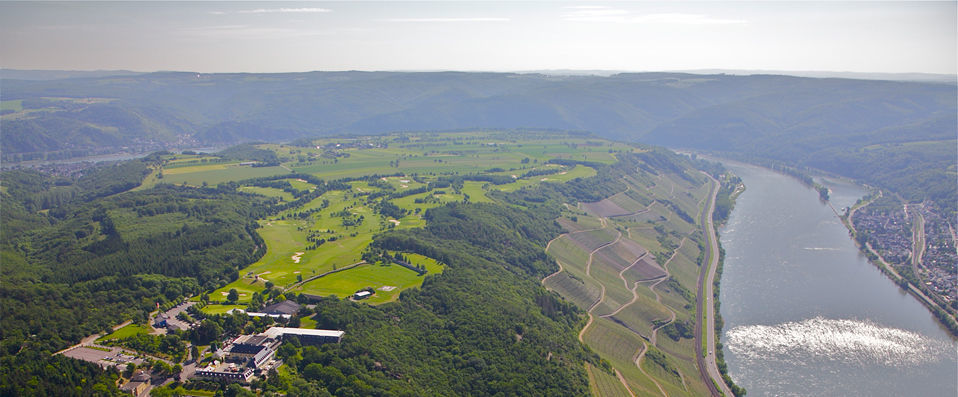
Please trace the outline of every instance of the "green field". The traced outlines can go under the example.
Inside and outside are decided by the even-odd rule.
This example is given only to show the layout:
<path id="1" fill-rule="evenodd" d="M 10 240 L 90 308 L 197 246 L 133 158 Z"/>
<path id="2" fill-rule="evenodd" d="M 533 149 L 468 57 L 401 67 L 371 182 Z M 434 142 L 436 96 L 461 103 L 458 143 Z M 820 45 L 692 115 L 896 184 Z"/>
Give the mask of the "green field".
<path id="1" fill-rule="evenodd" d="M 294 197 L 288 192 L 279 189 L 273 188 L 253 186 L 242 186 L 238 190 L 250 193 L 257 194 L 269 197 L 277 197 L 284 201 L 292 201 Z"/>
<path id="2" fill-rule="evenodd" d="M 428 210 L 450 202 L 494 202 L 487 193 L 494 190 L 511 191 L 544 183 L 559 183 L 596 174 L 596 169 L 581 165 L 569 166 L 547 163 L 552 159 L 578 160 L 610 164 L 615 161 L 615 153 L 639 151 L 635 147 L 582 136 L 527 132 L 518 141 L 514 132 L 487 131 L 483 132 L 398 134 L 370 137 L 317 139 L 304 146 L 273 144 L 255 145 L 260 149 L 272 150 L 281 161 L 282 166 L 264 167 L 241 166 L 242 160 L 224 160 L 214 155 L 171 155 L 144 183 L 143 188 L 160 183 L 214 186 L 226 182 L 240 183 L 239 190 L 289 202 L 295 199 L 288 191 L 242 181 L 269 176 L 302 192 L 318 188 L 300 177 L 282 177 L 291 172 L 307 174 L 329 181 L 351 178 L 348 190 L 332 190 L 307 203 L 260 220 L 258 232 L 266 243 L 266 255 L 240 271 L 239 279 L 211 292 L 211 301 L 223 303 L 232 288 L 240 294 L 236 304 L 248 303 L 254 292 L 262 291 L 268 281 L 280 288 L 316 295 L 334 295 L 344 298 L 363 288 L 377 288 L 376 295 L 364 302 L 376 304 L 395 300 L 403 289 L 421 286 L 423 276 L 397 265 L 365 264 L 344 271 L 340 269 L 362 262 L 361 256 L 375 234 L 388 229 L 405 229 L 425 226 L 423 216 Z M 465 180 L 459 185 L 432 185 L 438 181 L 464 175 L 488 175 L 513 181 L 498 185 L 483 181 Z M 579 305 L 597 295 L 597 285 L 586 286 L 567 277 L 554 280 L 569 288 L 582 287 Z M 400 216 L 386 216 L 379 213 L 378 206 L 386 201 L 406 212 Z M 418 258 L 431 274 L 442 271 L 431 258 Z M 209 312 L 225 311 L 234 306 L 211 305 L 203 310 Z M 173 225 L 187 221 L 171 214 L 168 224 Z M 585 271 L 572 269 L 569 275 L 581 278 Z M 413 189 L 427 190 L 409 195 L 402 193 Z"/>
<path id="3" fill-rule="evenodd" d="M 238 309 L 245 310 L 247 305 L 239 305 L 217 304 L 209 304 L 200 309 L 203 313 L 210 314 L 225 314 L 229 312 L 234 309 Z"/>
<path id="4" fill-rule="evenodd" d="M 148 326 L 142 326 L 134 324 L 130 324 L 118 329 L 112 333 L 101 337 L 97 339 L 97 342 L 103 342 L 118 339 L 123 339 L 142 334 L 148 334 L 152 332 L 152 328 Z"/>
<path id="5" fill-rule="evenodd" d="M 589 377 L 593 395 L 605 397 L 627 397 L 631 395 L 625 387 L 614 374 L 610 374 L 587 363 L 586 368 Z"/>
<path id="6" fill-rule="evenodd" d="M 261 167 L 241 166 L 238 161 L 233 163 L 223 163 L 187 166 L 163 169 L 163 178 L 156 181 L 156 183 L 164 183 L 177 185 L 182 184 L 193 186 L 200 186 L 205 183 L 209 185 L 216 185 L 224 182 L 279 175 L 290 173 L 287 169 L 278 166 L 270 167 Z"/>
<path id="7" fill-rule="evenodd" d="M 396 264 L 379 264 L 367 264 L 339 272 L 333 273 L 305 284 L 295 290 L 299 292 L 318 295 L 335 295 L 339 297 L 348 297 L 361 289 L 369 287 L 375 290 L 374 295 L 364 301 L 373 304 L 395 301 L 401 291 L 408 288 L 420 286 L 426 276 Z M 441 273 L 443 268 L 434 260 L 420 255 L 407 254 L 411 264 L 424 266 L 428 274 Z"/>

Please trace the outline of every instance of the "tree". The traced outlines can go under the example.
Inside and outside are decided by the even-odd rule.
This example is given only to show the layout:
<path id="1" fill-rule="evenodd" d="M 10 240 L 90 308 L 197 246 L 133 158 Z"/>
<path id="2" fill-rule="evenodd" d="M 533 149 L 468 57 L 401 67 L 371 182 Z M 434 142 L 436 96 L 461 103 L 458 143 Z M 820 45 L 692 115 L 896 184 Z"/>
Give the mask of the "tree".
<path id="1" fill-rule="evenodd" d="M 227 301 L 230 302 L 235 302 L 238 300 L 239 296 L 238 292 L 235 288 L 231 288 L 229 292 L 227 297 Z"/>
<path id="2" fill-rule="evenodd" d="M 123 373 L 123 377 L 128 378 L 128 379 L 132 377 L 137 367 L 135 363 L 131 362 L 129 362 L 126 367 Z"/>
<path id="3" fill-rule="evenodd" d="M 190 354 L 191 352 L 191 358 L 195 361 L 199 361 L 199 350 L 198 348 L 195 344 L 191 346 Z"/>

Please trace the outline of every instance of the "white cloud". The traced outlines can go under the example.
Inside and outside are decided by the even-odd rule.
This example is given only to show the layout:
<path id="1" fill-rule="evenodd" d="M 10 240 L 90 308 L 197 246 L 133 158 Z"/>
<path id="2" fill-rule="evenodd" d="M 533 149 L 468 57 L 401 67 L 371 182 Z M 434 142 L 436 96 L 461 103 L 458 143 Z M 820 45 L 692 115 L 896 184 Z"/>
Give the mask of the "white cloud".
<path id="1" fill-rule="evenodd" d="M 319 30 L 264 27 L 256 27 L 249 25 L 218 25 L 216 26 L 210 26 L 186 28 L 179 29 L 178 33 L 185 37 L 200 38 L 223 39 L 274 39 L 297 38 L 316 36 L 330 35 L 331 32 Z"/>
<path id="2" fill-rule="evenodd" d="M 419 23 L 442 22 L 509 22 L 510 18 L 490 17 L 442 17 L 440 18 L 393 18 L 387 19 L 384 21 L 393 22 L 406 22 Z"/>
<path id="3" fill-rule="evenodd" d="M 242 14 L 255 14 L 278 13 L 328 13 L 333 11 L 331 9 L 321 8 L 260 8 L 256 9 L 240 10 L 235 12 Z M 220 15 L 225 14 L 225 12 L 219 11 L 215 11 L 211 14 Z"/>
<path id="4" fill-rule="evenodd" d="M 746 24 L 747 20 L 737 19 L 728 19 L 711 17 L 707 15 L 699 14 L 669 13 L 662 13 L 660 14 L 649 14 L 637 16 L 631 19 L 631 22 L 638 22 L 668 24 L 697 25 L 721 25 Z"/>
<path id="5" fill-rule="evenodd" d="M 570 10 L 561 15 L 561 19 L 565 21 L 580 22 L 635 23 L 673 25 L 722 25 L 747 24 L 747 20 L 719 18 L 701 14 L 677 13 L 636 14 L 624 9 L 613 8 L 605 6 L 571 6 L 562 8 Z"/>

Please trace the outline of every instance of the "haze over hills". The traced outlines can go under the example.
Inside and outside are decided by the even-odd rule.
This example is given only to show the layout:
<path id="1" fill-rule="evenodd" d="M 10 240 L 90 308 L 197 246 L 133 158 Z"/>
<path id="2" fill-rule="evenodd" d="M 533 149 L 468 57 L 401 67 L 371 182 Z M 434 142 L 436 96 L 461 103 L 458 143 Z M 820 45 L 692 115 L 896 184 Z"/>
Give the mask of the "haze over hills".
<path id="1" fill-rule="evenodd" d="M 288 141 L 300 138 L 339 134 L 372 134 L 396 131 L 528 127 L 591 131 L 607 138 L 752 156 L 831 171 L 879 185 L 892 180 L 891 185 L 907 184 L 907 198 L 918 201 L 929 195 L 943 201 L 954 196 L 953 142 L 939 146 L 940 141 L 954 142 L 958 113 L 956 84 L 941 83 L 812 78 L 772 75 L 708 75 L 681 73 L 621 73 L 608 76 L 592 75 L 438 72 L 319 72 L 268 74 L 208 74 L 169 72 L 100 76 L 98 72 L 80 72 L 79 77 L 51 80 L 58 72 L 3 71 L 3 161 L 64 158 L 115 151 L 235 144 L 246 141 Z M 21 80 L 7 77 L 12 75 L 38 80 Z"/>

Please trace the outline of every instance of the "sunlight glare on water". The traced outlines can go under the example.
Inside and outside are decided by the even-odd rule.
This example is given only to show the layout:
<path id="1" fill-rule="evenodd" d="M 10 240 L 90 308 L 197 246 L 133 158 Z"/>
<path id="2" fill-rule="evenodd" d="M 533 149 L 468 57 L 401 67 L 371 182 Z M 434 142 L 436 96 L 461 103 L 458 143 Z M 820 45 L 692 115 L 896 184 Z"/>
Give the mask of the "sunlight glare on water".
<path id="1" fill-rule="evenodd" d="M 838 361 L 848 364 L 867 365 L 878 363 L 887 366 L 911 366 L 941 360 L 950 347 L 946 342 L 929 338 L 914 332 L 881 326 L 865 321 L 817 318 L 771 326 L 760 325 L 740 326 L 728 330 L 726 347 L 744 361 L 782 360 L 797 363 L 808 363 L 821 360 Z"/>

